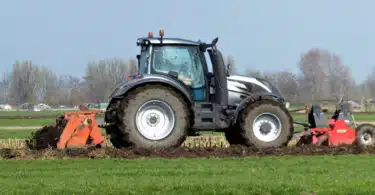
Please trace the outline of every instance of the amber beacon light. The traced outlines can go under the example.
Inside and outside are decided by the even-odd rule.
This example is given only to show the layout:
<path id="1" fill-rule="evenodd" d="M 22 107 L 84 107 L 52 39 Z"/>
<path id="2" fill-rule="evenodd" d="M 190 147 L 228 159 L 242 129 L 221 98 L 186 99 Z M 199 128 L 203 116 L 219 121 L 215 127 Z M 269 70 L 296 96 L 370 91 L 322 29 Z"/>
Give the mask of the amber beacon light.
<path id="1" fill-rule="evenodd" d="M 159 30 L 159 36 L 162 37 L 164 36 L 164 30 Z"/>

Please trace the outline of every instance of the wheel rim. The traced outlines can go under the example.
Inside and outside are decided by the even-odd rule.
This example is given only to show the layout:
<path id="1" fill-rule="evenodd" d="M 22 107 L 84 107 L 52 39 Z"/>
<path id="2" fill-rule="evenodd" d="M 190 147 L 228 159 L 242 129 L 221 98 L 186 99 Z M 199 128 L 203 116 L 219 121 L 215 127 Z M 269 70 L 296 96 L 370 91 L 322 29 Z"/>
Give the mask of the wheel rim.
<path id="1" fill-rule="evenodd" d="M 271 113 L 262 113 L 256 117 L 253 123 L 253 128 L 254 134 L 257 138 L 258 139 L 262 141 L 269 142 L 276 140 L 279 136 L 281 132 L 282 125 L 280 119 L 275 115 Z"/>
<path id="2" fill-rule="evenodd" d="M 372 144 L 373 141 L 372 134 L 368 132 L 364 132 L 361 136 L 361 141 L 364 145 L 368 145 Z"/>
<path id="3" fill-rule="evenodd" d="M 151 100 L 141 105 L 136 114 L 136 126 L 139 132 L 146 138 L 152 140 L 159 140 L 163 139 L 169 135 L 172 131 L 175 125 L 175 118 L 173 109 L 166 102 L 159 100 Z"/>

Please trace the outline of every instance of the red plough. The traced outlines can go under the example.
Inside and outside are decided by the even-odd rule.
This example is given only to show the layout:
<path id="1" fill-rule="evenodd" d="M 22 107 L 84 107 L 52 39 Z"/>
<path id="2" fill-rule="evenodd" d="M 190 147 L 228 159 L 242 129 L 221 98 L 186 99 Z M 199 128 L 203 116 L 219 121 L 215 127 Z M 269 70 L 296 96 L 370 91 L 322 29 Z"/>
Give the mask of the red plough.
<path id="1" fill-rule="evenodd" d="M 370 146 L 374 145 L 375 137 L 375 126 L 371 124 L 367 123 L 363 123 L 357 126 L 355 122 L 354 117 L 350 111 L 349 104 L 341 99 L 340 103 L 333 116 L 329 119 L 326 118 L 319 105 L 313 105 L 308 115 L 308 119 L 309 123 L 294 122 L 297 124 L 302 125 L 305 127 L 301 137 L 295 146 L 308 145 L 325 145 L 329 146 L 348 145 L 352 145 L 354 144 L 366 146 Z M 349 124 L 351 119 L 353 120 L 353 124 Z"/>

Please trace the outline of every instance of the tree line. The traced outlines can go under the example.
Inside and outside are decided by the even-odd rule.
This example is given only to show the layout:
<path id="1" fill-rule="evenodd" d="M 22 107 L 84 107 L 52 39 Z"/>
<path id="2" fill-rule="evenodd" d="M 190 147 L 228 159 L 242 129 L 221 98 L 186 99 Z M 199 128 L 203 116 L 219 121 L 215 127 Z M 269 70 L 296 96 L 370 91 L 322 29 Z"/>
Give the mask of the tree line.
<path id="1" fill-rule="evenodd" d="M 77 105 L 86 102 L 106 102 L 108 97 L 115 86 L 125 79 L 125 76 L 133 74 L 137 72 L 137 61 L 134 59 L 125 60 L 117 58 L 88 62 L 85 74 L 82 78 L 69 75 L 59 75 L 42 66 L 36 65 L 31 61 L 18 61 L 13 64 L 12 72 L 4 73 L 0 78 L 0 102 L 4 103 L 17 104 L 29 103 L 33 104 L 40 103 L 44 103 L 50 105 Z M 350 99 L 359 100 L 375 96 L 375 69 L 373 69 L 364 83 L 356 84 L 349 67 L 343 62 L 339 56 L 329 51 L 318 48 L 312 48 L 301 55 L 297 65 L 300 72 L 296 73 L 285 71 L 274 71 L 262 72 L 255 69 L 249 69 L 242 75 L 247 76 L 255 76 L 262 77 L 270 81 L 278 87 L 288 101 L 293 102 L 305 102 L 325 100 L 335 100 L 344 95 L 346 97 Z M 231 73 L 236 73 L 236 65 L 233 56 L 227 56 L 224 60 L 232 65 Z"/>
<path id="2" fill-rule="evenodd" d="M 115 58 L 88 62 L 86 72 L 82 78 L 69 75 L 59 75 L 44 67 L 33 64 L 32 61 L 18 61 L 13 64 L 12 72 L 3 74 L 0 84 L 0 98 L 0 102 L 19 105 L 25 103 L 33 104 L 42 103 L 50 105 L 68 105 L 73 106 L 89 102 L 96 103 L 105 102 L 111 92 L 117 84 L 124 80 L 126 76 L 137 72 L 137 61 L 134 59 L 126 60 Z"/>
<path id="3" fill-rule="evenodd" d="M 356 83 L 351 71 L 350 67 L 341 60 L 340 56 L 330 51 L 318 48 L 312 48 L 306 52 L 301 54 L 298 63 L 297 62 L 298 73 L 296 73 L 285 71 L 274 71 L 262 72 L 254 70 L 249 70 L 244 74 L 247 76 L 259 76 L 271 81 L 275 85 L 278 87 L 288 101 L 296 103 L 301 103 L 323 101 L 338 101 L 343 95 L 345 99 L 355 100 L 359 102 L 364 99 L 368 99 L 375 96 L 375 69 L 369 71 L 370 73 L 363 83 Z"/>

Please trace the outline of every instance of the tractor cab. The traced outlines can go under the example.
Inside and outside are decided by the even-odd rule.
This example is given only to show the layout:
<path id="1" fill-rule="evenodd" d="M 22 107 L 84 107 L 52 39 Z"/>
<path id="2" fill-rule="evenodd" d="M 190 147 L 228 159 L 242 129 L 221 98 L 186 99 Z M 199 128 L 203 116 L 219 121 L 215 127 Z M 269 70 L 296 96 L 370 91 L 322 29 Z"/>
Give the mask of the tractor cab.
<path id="1" fill-rule="evenodd" d="M 195 124 L 201 128 L 209 129 L 222 128 L 226 128 L 229 124 L 226 116 L 220 116 L 227 111 L 228 103 L 228 94 L 227 77 L 228 75 L 221 52 L 216 47 L 219 38 L 216 38 L 209 44 L 198 41 L 197 42 L 189 40 L 176 38 L 164 38 L 164 31 L 160 29 L 159 33 L 160 37 L 154 37 L 152 32 L 148 33 L 148 37 L 138 39 L 137 44 L 141 49 L 141 53 L 137 55 L 139 72 L 138 73 L 144 75 L 151 75 L 166 76 L 170 80 L 179 82 L 184 87 L 191 98 L 192 98 L 195 116 Z M 206 51 L 209 55 L 213 71 L 209 73 L 207 62 L 205 56 Z"/>
<path id="2" fill-rule="evenodd" d="M 227 72 L 221 52 L 217 50 L 216 45 L 218 38 L 214 39 L 211 44 L 209 44 L 176 38 L 164 38 L 164 31 L 160 29 L 159 33 L 160 37 L 154 37 L 152 32 L 148 33 L 148 37 L 137 39 L 137 45 L 141 47 L 141 52 L 137 57 L 139 74 L 155 74 L 168 76 L 181 82 L 190 92 L 192 97 L 195 102 L 214 102 L 226 107 L 228 103 L 227 84 Z M 205 55 L 206 50 L 208 52 L 212 65 L 213 73 L 209 72 Z M 214 90 L 210 90 L 211 86 Z"/>

